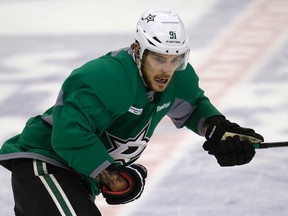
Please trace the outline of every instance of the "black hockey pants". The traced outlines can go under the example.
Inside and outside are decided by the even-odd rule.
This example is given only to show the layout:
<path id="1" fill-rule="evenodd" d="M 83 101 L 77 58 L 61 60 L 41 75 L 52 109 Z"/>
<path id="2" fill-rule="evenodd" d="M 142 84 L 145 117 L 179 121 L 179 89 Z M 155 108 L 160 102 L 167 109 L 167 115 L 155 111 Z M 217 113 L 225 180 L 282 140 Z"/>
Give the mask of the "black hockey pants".
<path id="1" fill-rule="evenodd" d="M 15 208 L 14 208 L 16 216 L 94 216 L 99 216 L 101 215 L 92 198 L 89 185 L 82 179 L 80 175 L 70 170 L 54 166 L 44 162 L 31 159 L 15 159 L 12 163 L 12 187 L 14 195 L 15 204 Z"/>

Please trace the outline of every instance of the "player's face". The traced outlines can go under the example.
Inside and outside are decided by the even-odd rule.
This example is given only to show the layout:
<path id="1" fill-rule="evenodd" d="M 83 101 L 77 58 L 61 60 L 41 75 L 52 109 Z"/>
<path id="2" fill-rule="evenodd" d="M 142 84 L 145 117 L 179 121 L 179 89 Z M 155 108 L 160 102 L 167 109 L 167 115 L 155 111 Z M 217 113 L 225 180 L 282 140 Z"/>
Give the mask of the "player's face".
<path id="1" fill-rule="evenodd" d="M 170 82 L 175 71 L 181 63 L 181 59 L 182 59 L 180 55 L 166 55 L 153 52 L 149 51 L 147 55 L 143 58 L 142 65 L 142 69 L 143 77 L 146 83 L 150 89 L 155 91 L 157 92 L 161 92 L 165 90 Z"/>

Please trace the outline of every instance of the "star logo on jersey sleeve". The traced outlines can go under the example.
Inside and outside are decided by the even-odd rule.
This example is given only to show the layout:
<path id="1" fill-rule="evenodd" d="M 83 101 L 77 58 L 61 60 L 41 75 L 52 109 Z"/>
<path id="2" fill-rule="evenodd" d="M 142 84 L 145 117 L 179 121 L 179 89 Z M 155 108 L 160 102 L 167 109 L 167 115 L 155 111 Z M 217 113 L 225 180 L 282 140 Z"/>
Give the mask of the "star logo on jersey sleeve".
<path id="1" fill-rule="evenodd" d="M 116 162 L 120 162 L 121 164 L 125 164 L 135 160 L 140 157 L 141 153 L 143 152 L 146 147 L 149 140 L 149 137 L 146 136 L 150 125 L 150 121 L 136 137 L 127 139 L 125 140 L 121 139 L 106 132 L 106 133 L 111 145 L 111 147 L 108 151 L 110 155 Z"/>

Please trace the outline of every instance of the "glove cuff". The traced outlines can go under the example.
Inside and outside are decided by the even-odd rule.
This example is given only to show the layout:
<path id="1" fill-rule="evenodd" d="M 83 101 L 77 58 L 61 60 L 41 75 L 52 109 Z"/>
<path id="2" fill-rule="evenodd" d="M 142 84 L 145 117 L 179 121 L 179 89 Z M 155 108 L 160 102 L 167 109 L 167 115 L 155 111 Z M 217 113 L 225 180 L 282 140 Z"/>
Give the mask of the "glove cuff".
<path id="1" fill-rule="evenodd" d="M 216 124 L 222 122 L 226 120 L 226 117 L 222 115 L 215 115 L 217 116 L 212 116 L 208 118 L 205 122 L 205 124 L 209 125 L 214 124 Z"/>
<path id="2" fill-rule="evenodd" d="M 118 173 L 126 180 L 129 186 L 125 190 L 117 192 L 112 191 L 108 188 L 103 185 L 101 189 L 103 197 L 106 198 L 106 202 L 111 205 L 119 204 L 123 204 L 134 201 L 134 200 L 139 198 L 141 195 L 144 189 L 145 181 L 146 176 L 147 178 L 147 172 L 146 168 L 142 165 L 138 164 L 132 164 L 132 165 L 125 167 L 120 166 L 118 167 L 117 168 Z"/>
<path id="3" fill-rule="evenodd" d="M 146 179 L 147 177 L 147 171 L 146 167 L 140 164 L 133 164 L 129 167 L 131 167 L 137 170 L 141 175 L 143 179 Z"/>
<path id="4" fill-rule="evenodd" d="M 205 136 L 206 140 L 219 141 L 220 141 L 223 136 L 224 135 L 226 131 L 225 130 L 221 125 L 222 122 L 226 121 L 226 120 L 225 116 L 221 115 L 217 116 L 213 116 L 209 118 L 205 121 L 205 124 L 207 128 L 205 134 Z"/>
<path id="5" fill-rule="evenodd" d="M 110 195 L 111 197 L 115 196 L 119 198 L 119 196 L 124 195 L 122 194 L 127 194 L 127 193 L 132 190 L 131 189 L 134 185 L 134 184 L 131 178 L 127 173 L 123 172 L 119 172 L 119 173 L 127 182 L 129 186 L 128 188 L 123 191 L 112 191 L 107 187 L 104 185 L 103 185 L 101 190 L 103 194 L 104 193 Z"/>

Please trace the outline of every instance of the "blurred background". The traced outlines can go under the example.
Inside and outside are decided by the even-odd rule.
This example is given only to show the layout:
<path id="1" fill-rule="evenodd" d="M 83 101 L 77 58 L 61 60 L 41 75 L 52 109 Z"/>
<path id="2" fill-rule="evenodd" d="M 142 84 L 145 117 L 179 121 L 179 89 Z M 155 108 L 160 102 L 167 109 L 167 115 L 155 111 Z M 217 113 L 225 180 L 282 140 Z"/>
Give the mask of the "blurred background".
<path id="1" fill-rule="evenodd" d="M 0 0 L 0 146 L 7 139 L 21 132 L 22 128 L 29 117 L 43 113 L 49 107 L 53 105 L 62 83 L 72 70 L 93 59 L 114 50 L 129 46 L 133 41 L 134 29 L 141 14 L 147 9 L 164 10 L 172 10 L 178 13 L 185 25 L 189 35 L 191 51 L 190 60 L 200 78 L 200 84 L 210 99 L 227 118 L 244 126 L 253 128 L 264 137 L 266 141 L 288 141 L 288 135 L 288 27 L 288 0 L 237 0 L 233 1 L 217 0 L 142 1 L 138 0 L 101 1 L 93 0 Z M 149 173 L 145 191 L 141 198 L 130 204 L 119 206 L 108 206 L 100 195 L 95 201 L 104 216 L 160 215 L 173 216 L 214 216 L 283 216 L 288 215 L 288 148 L 279 148 L 258 150 L 254 160 L 245 166 L 226 168 L 220 168 L 214 157 L 210 156 L 202 149 L 203 137 L 199 137 L 186 129 L 177 130 L 168 118 L 164 118 L 140 160 L 148 169 Z M 10 172 L 0 167 L 0 215 L 7 216 L 13 215 L 13 198 L 10 181 Z"/>

